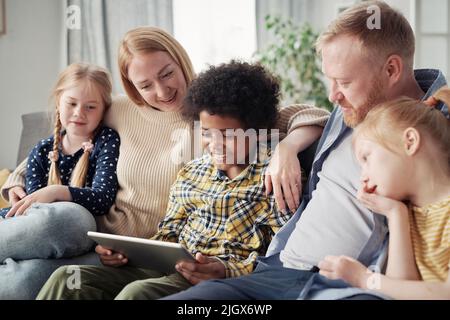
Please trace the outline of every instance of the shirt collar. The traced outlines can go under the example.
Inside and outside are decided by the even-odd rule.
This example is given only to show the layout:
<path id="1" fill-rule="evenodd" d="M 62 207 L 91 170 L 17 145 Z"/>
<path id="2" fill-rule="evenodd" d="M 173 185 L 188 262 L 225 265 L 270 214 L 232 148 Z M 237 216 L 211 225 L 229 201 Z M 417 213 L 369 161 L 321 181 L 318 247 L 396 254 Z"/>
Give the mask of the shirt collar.
<path id="1" fill-rule="evenodd" d="M 418 69 L 414 71 L 415 77 L 417 82 L 421 88 L 425 93 L 423 100 L 425 100 L 428 98 L 443 86 L 447 84 L 445 77 L 441 71 L 436 69 Z M 437 109 L 444 113 L 447 118 L 449 118 L 448 106 L 446 106 L 443 102 L 439 102 L 436 106 Z"/>
<path id="2" fill-rule="evenodd" d="M 257 172 L 258 168 L 266 166 L 270 159 L 271 154 L 270 149 L 266 148 L 261 148 L 263 149 L 259 149 L 257 161 L 250 164 L 237 176 L 233 179 L 230 179 L 223 171 L 216 168 L 213 163 L 210 155 L 208 153 L 208 160 L 211 167 L 212 171 L 210 179 L 213 181 L 219 181 L 232 182 L 241 181 L 245 179 L 252 179 Z"/>

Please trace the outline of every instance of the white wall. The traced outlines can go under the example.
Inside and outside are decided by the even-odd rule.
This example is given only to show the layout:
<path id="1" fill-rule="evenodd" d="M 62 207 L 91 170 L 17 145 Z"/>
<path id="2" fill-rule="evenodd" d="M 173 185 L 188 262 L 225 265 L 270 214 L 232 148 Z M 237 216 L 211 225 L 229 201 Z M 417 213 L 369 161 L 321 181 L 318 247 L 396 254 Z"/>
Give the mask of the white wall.
<path id="1" fill-rule="evenodd" d="M 256 49 L 255 1 L 231 0 L 173 0 L 174 18 L 174 36 L 181 43 L 188 53 L 194 66 L 194 70 L 199 73 L 209 65 L 227 62 L 231 59 L 242 59 L 247 60 L 251 58 Z"/>
<path id="2" fill-rule="evenodd" d="M 47 110 L 50 91 L 56 80 L 62 61 L 63 7 L 65 2 L 60 0 L 6 0 L 6 10 L 7 30 L 5 35 L 0 36 L 0 168 L 14 168 L 15 166 L 21 130 L 21 114 L 30 112 Z"/>
<path id="3" fill-rule="evenodd" d="M 414 0 L 385 0 L 388 4 L 394 8 L 395 8 L 402 12 L 408 20 L 414 29 L 414 22 L 415 24 L 413 13 L 414 15 Z"/>
<path id="4" fill-rule="evenodd" d="M 316 29 L 320 31 L 324 29 L 331 21 L 335 19 L 338 8 L 348 5 L 353 5 L 356 1 L 352 0 L 314 0 L 308 8 L 312 11 L 308 15 L 312 24 Z M 388 4 L 402 12 L 409 21 L 414 27 L 413 9 L 413 5 L 414 0 L 385 0 Z"/>

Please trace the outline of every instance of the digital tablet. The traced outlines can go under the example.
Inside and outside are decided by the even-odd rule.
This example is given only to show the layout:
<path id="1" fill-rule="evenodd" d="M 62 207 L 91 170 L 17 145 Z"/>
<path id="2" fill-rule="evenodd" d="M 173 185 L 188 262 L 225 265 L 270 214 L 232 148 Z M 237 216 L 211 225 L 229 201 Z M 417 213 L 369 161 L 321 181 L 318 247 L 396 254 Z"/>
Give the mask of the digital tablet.
<path id="1" fill-rule="evenodd" d="M 188 260 L 195 261 L 192 255 L 183 247 L 179 243 L 166 242 L 126 236 L 115 235 L 90 231 L 87 233 L 88 237 L 104 247 L 123 254 L 128 258 L 128 265 L 141 268 L 151 269 L 170 274 L 176 272 L 175 265 L 180 260 Z"/>

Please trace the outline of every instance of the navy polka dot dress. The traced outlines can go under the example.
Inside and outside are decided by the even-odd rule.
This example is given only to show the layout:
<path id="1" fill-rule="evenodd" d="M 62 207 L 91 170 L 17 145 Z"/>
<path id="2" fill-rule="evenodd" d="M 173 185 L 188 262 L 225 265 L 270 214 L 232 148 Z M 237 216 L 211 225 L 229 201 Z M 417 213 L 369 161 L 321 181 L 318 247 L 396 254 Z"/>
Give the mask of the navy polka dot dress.
<path id="1" fill-rule="evenodd" d="M 94 148 L 89 157 L 89 167 L 85 187 L 81 188 L 69 187 L 73 202 L 82 205 L 94 215 L 102 215 L 107 213 L 114 202 L 118 186 L 116 169 L 119 153 L 120 139 L 118 133 L 112 129 L 107 127 L 103 127 L 93 140 Z M 30 194 L 37 190 L 47 186 L 48 175 L 51 162 L 48 157 L 49 152 L 53 150 L 53 135 L 47 139 L 41 140 L 33 149 L 30 153 L 28 159 L 26 175 L 26 193 Z M 83 149 L 80 148 L 75 154 L 69 155 L 65 155 L 59 149 L 58 165 L 63 185 L 69 185 L 70 177 L 73 170 L 77 162 L 83 153 Z"/>

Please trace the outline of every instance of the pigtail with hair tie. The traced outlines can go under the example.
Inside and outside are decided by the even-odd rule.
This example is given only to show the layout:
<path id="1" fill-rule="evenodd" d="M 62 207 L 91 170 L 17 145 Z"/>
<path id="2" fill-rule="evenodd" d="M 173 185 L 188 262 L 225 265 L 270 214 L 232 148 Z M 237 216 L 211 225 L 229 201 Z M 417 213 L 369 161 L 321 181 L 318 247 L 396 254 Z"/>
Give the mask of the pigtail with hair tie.
<path id="1" fill-rule="evenodd" d="M 52 162 L 56 163 L 57 162 L 59 157 L 58 152 L 50 151 L 48 155 L 48 159 Z"/>
<path id="2" fill-rule="evenodd" d="M 88 140 L 90 141 L 84 142 L 82 144 L 82 148 L 84 151 L 85 152 L 91 153 L 94 147 L 93 143 L 92 145 L 92 140 Z"/>
<path id="3" fill-rule="evenodd" d="M 436 97 L 430 96 L 430 97 L 426 99 L 423 103 L 428 106 L 433 108 L 436 107 L 439 102 L 440 101 L 435 98 Z"/>
<path id="4" fill-rule="evenodd" d="M 62 126 L 60 120 L 60 116 L 59 111 L 60 110 L 56 109 L 55 120 L 55 125 L 53 139 L 54 139 L 52 151 L 49 152 L 48 157 L 51 162 L 48 175 L 48 179 L 47 184 L 50 185 L 62 185 L 60 174 L 58 168 L 58 164 L 59 154 L 58 149 L 61 142 L 61 130 Z"/>
<path id="5" fill-rule="evenodd" d="M 88 172 L 89 164 L 89 157 L 94 148 L 94 144 L 92 142 L 92 138 L 90 140 L 82 143 L 82 148 L 84 152 L 78 161 L 72 173 L 70 184 L 71 186 L 81 188 L 85 186 L 86 178 Z"/>

